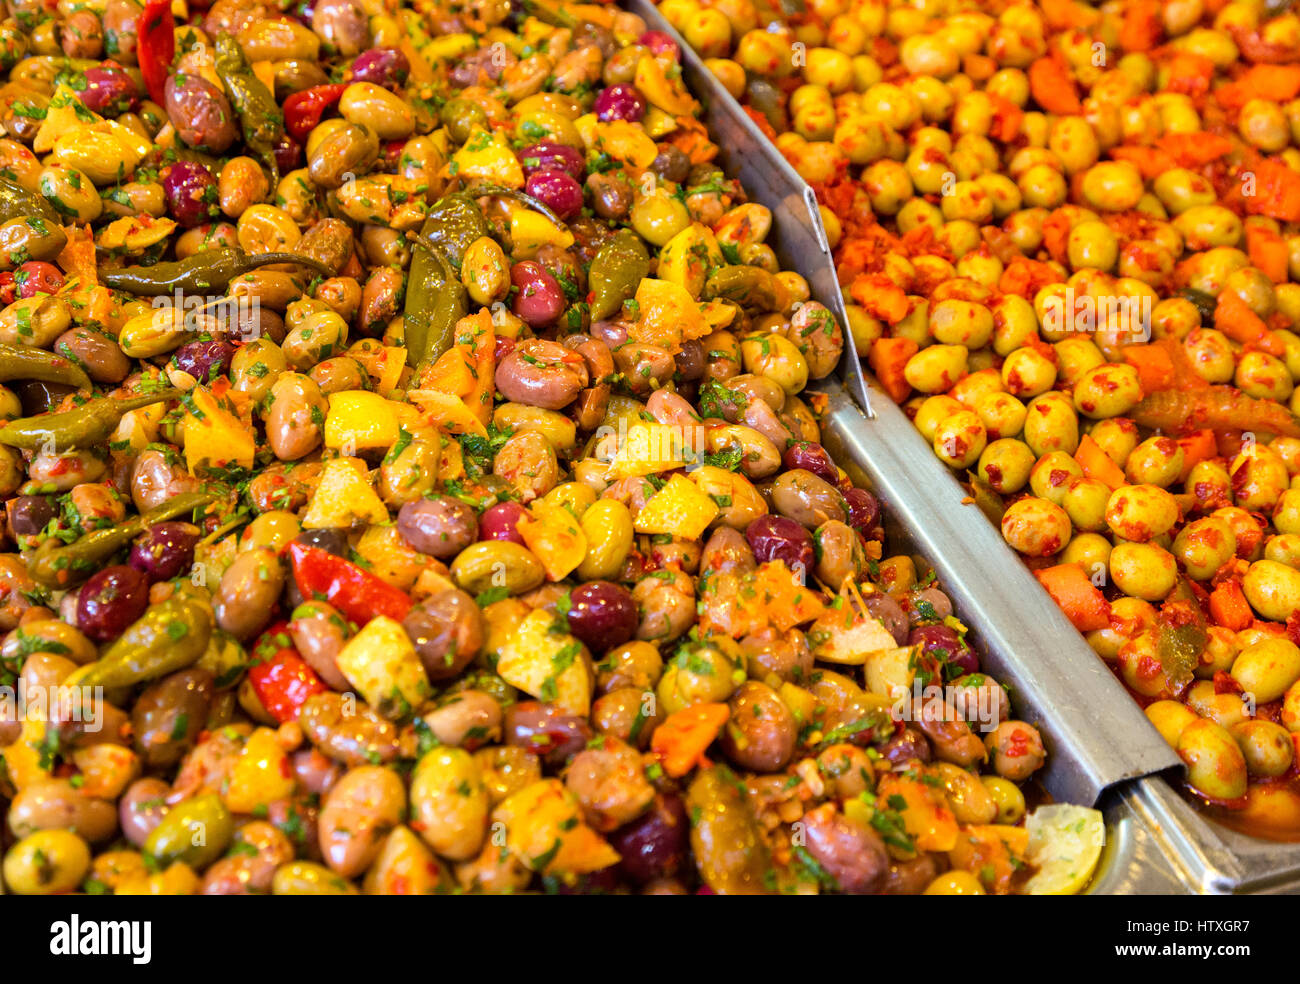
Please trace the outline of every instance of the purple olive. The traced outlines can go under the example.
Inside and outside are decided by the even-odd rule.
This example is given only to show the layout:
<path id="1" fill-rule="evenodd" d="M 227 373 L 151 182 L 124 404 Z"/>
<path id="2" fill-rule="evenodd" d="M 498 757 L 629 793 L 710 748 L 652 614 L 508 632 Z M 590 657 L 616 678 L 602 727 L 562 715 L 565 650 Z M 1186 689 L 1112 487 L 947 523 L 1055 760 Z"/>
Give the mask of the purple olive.
<path id="1" fill-rule="evenodd" d="M 217 214 L 217 181 L 208 170 L 197 162 L 181 160 L 169 165 L 162 170 L 162 185 L 170 214 L 182 227 L 191 228 L 199 225 Z"/>
<path id="2" fill-rule="evenodd" d="M 20 536 L 33 535 L 43 531 L 56 514 L 55 502 L 51 497 L 43 495 L 23 495 L 15 498 L 8 503 L 9 520 L 14 534 Z"/>
<path id="3" fill-rule="evenodd" d="M 581 181 L 585 178 L 586 172 L 585 160 L 581 152 L 571 146 L 548 142 L 540 142 L 520 151 L 518 155 L 526 176 L 538 170 L 563 170 L 576 180 Z"/>
<path id="4" fill-rule="evenodd" d="M 512 307 L 513 314 L 534 328 L 552 324 L 558 319 L 565 306 L 564 294 L 556 280 L 536 261 L 522 261 L 513 266 L 511 272 L 511 282 L 517 288 Z"/>
<path id="5" fill-rule="evenodd" d="M 349 546 L 346 533 L 342 529 L 323 528 L 303 531 L 294 539 L 298 542 L 340 556 L 348 556 Z M 293 584 L 292 578 L 289 584 Z"/>
<path id="6" fill-rule="evenodd" d="M 685 807 L 681 798 L 672 792 L 656 796 L 655 802 L 645 814 L 611 834 L 609 838 L 611 844 L 621 857 L 619 868 L 630 879 L 641 885 L 659 878 L 672 877 L 684 868 L 690 828 Z"/>
<path id="7" fill-rule="evenodd" d="M 303 147 L 286 133 L 281 134 L 274 147 L 273 152 L 279 171 L 282 175 L 299 168 L 302 164 L 303 158 Z"/>
<path id="8" fill-rule="evenodd" d="M 879 500 L 870 492 L 857 488 L 850 488 L 844 491 L 844 498 L 848 506 L 849 514 L 849 525 L 865 536 L 869 536 L 879 523 L 881 512 Z"/>
<path id="9" fill-rule="evenodd" d="M 759 564 L 780 559 L 793 571 L 810 571 L 815 563 L 815 553 L 811 536 L 801 524 L 792 519 L 782 516 L 765 515 L 753 520 L 745 530 L 745 536 Z"/>
<path id="10" fill-rule="evenodd" d="M 945 661 L 955 668 L 960 668 L 967 673 L 978 672 L 979 662 L 977 654 L 965 643 L 961 640 L 953 629 L 943 624 L 932 624 L 914 627 L 908 637 L 908 645 L 920 645 L 924 653 L 931 654 Z"/>
<path id="11" fill-rule="evenodd" d="M 403 88 L 410 73 L 410 64 L 406 55 L 396 48 L 373 48 L 360 53 L 352 63 L 352 81 L 373 83 L 396 92 Z"/>
<path id="12" fill-rule="evenodd" d="M 879 749 L 881 756 L 895 766 L 901 766 L 913 760 L 918 760 L 927 764 L 931 758 L 931 748 L 926 738 L 918 729 L 908 726 L 885 742 Z"/>
<path id="13" fill-rule="evenodd" d="M 183 522 L 164 522 L 153 525 L 133 544 L 128 560 L 131 567 L 141 572 L 152 582 L 167 581 L 178 576 L 192 567 L 195 549 L 201 532 L 197 526 Z"/>
<path id="14" fill-rule="evenodd" d="M 619 885 L 617 866 L 613 866 L 579 875 L 572 884 L 565 880 L 560 880 L 557 886 L 558 895 L 607 895 L 615 893 Z"/>
<path id="15" fill-rule="evenodd" d="M 594 105 L 594 111 L 601 122 L 620 120 L 637 123 L 644 117 L 647 106 L 645 98 L 633 84 L 619 83 L 606 87 L 597 95 Z"/>
<path id="16" fill-rule="evenodd" d="M 115 117 L 138 108 L 140 100 L 140 91 L 132 77 L 123 67 L 112 61 L 106 61 L 100 65 L 86 69 L 84 75 L 86 86 L 77 94 L 86 108 L 101 115 Z"/>
<path id="17" fill-rule="evenodd" d="M 177 369 L 188 374 L 200 383 L 209 382 L 220 376 L 227 374 L 236 351 L 235 345 L 224 339 L 204 339 L 188 343 L 177 350 L 173 356 L 172 363 Z"/>
<path id="18" fill-rule="evenodd" d="M 573 589 L 570 595 L 571 604 L 567 616 L 570 631 L 593 651 L 603 653 L 632 639 L 639 624 L 638 607 L 630 592 L 619 585 L 606 581 L 591 581 Z"/>
<path id="19" fill-rule="evenodd" d="M 553 769 L 560 769 L 571 756 L 584 749 L 594 734 L 586 718 L 568 713 L 554 705 L 533 701 L 512 704 L 505 712 L 504 731 L 506 744 L 521 747 L 540 756 L 545 764 Z"/>
<path id="20" fill-rule="evenodd" d="M 115 565 L 94 574 L 81 589 L 78 597 L 77 626 L 89 637 L 97 641 L 104 642 L 116 639 L 145 612 L 149 603 L 149 581 L 142 572 L 131 566 Z"/>
<path id="21" fill-rule="evenodd" d="M 567 220 L 578 214 L 583 206 L 583 188 L 567 171 L 556 169 L 543 169 L 532 172 L 528 177 L 525 191 L 549 207 L 562 219 Z"/>
<path id="22" fill-rule="evenodd" d="M 813 473 L 832 485 L 837 485 L 840 477 L 837 467 L 829 454 L 820 443 L 809 441 L 797 441 L 790 445 L 784 453 L 784 464 L 787 469 L 803 469 Z"/>
<path id="23" fill-rule="evenodd" d="M 641 35 L 639 43 L 650 50 L 653 55 L 669 55 L 676 61 L 680 61 L 680 49 L 674 40 L 664 32 L 656 30 L 648 30 Z"/>
<path id="24" fill-rule="evenodd" d="M 445 495 L 432 498 L 423 498 L 403 505 L 398 515 L 397 528 L 403 539 L 414 549 L 421 553 L 445 560 L 452 558 L 478 538 L 477 516 L 473 507 L 457 499 Z"/>
<path id="25" fill-rule="evenodd" d="M 479 539 L 484 540 L 504 540 L 526 546 L 524 539 L 517 529 L 518 523 L 529 517 L 527 510 L 516 501 L 504 501 L 486 509 L 479 518 Z"/>

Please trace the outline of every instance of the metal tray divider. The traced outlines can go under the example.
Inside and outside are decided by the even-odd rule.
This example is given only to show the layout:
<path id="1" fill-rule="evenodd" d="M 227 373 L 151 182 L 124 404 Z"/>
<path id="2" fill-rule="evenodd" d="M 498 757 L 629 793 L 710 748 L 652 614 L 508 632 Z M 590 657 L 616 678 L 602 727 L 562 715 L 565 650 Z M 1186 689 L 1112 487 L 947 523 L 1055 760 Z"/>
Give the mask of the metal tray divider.
<path id="1" fill-rule="evenodd" d="M 648 0 L 624 0 L 621 6 L 644 19 L 649 27 L 669 35 L 681 49 L 684 79 L 704 108 L 704 121 L 720 148 L 719 163 L 726 173 L 739 178 L 752 200 L 765 205 L 773 211 L 773 225 L 767 241 L 782 262 L 782 268 L 795 270 L 808 281 L 812 298 L 827 306 L 845 331 L 847 347 L 852 347 L 845 304 L 815 194 L 691 48 Z M 850 357 L 841 360 L 840 373 L 846 387 L 870 417 L 873 413 L 859 359 Z"/>
<path id="2" fill-rule="evenodd" d="M 883 499 L 887 509 L 934 571 L 987 652 L 986 664 L 993 674 L 1010 685 L 1020 713 L 1041 729 L 1050 754 L 1044 784 L 1056 798 L 1094 804 L 1109 785 L 1183 765 L 1128 694 L 1047 595 L 975 505 L 962 503 L 964 492 L 896 405 L 881 393 L 874 420 L 868 423 L 842 388 L 828 392 L 829 408 L 822 425 L 826 444 L 842 467 L 857 466 Z"/>

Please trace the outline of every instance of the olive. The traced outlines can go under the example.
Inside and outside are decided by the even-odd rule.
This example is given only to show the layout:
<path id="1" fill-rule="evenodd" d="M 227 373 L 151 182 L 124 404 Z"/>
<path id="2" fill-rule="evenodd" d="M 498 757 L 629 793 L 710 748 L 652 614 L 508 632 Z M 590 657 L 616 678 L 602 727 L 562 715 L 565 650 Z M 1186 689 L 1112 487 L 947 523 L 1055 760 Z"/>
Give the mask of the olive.
<path id="1" fill-rule="evenodd" d="M 566 614 L 570 631 L 594 652 L 603 653 L 632 639 L 639 623 L 638 608 L 630 592 L 621 586 L 608 581 L 591 581 L 574 588 L 570 594 L 570 608 Z"/>
<path id="2" fill-rule="evenodd" d="M 88 637 L 102 642 L 116 639 L 134 622 L 143 615 L 149 604 L 149 583 L 144 573 L 132 566 L 115 565 L 95 573 L 81 588 L 77 601 L 77 625 Z"/>
<path id="3" fill-rule="evenodd" d="M 163 522 L 150 527 L 133 545 L 128 560 L 130 566 L 141 572 L 152 582 L 168 581 L 189 570 L 193 564 L 195 549 L 200 537 L 199 528 L 185 522 Z"/>

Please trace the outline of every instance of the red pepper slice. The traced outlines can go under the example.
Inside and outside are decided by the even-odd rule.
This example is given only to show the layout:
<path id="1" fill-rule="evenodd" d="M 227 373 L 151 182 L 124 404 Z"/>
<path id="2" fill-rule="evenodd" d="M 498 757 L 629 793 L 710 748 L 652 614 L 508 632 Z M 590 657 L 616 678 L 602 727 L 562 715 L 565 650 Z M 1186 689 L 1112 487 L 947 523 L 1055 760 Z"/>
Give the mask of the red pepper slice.
<path id="1" fill-rule="evenodd" d="M 325 110 L 338 103 L 347 86 L 343 84 L 326 84 L 312 87 L 290 95 L 285 101 L 283 108 L 286 128 L 290 135 L 299 143 L 305 143 L 309 134 L 320 121 Z"/>
<path id="2" fill-rule="evenodd" d="M 414 603 L 406 594 L 352 563 L 325 550 L 293 541 L 288 548 L 296 585 L 305 600 L 323 599 L 340 611 L 347 618 L 361 627 L 380 614 L 401 622 Z"/>
<path id="3" fill-rule="evenodd" d="M 147 0 L 144 10 L 138 22 L 137 56 L 140 69 L 151 99 L 160 105 L 165 106 L 165 86 L 175 52 L 175 21 L 169 0 Z"/>
<path id="4" fill-rule="evenodd" d="M 292 643 L 287 622 L 280 622 L 270 627 L 259 639 L 254 648 L 256 661 L 248 675 L 251 686 L 265 709 L 280 723 L 296 720 L 301 707 L 309 697 L 330 689 L 301 657 Z"/>

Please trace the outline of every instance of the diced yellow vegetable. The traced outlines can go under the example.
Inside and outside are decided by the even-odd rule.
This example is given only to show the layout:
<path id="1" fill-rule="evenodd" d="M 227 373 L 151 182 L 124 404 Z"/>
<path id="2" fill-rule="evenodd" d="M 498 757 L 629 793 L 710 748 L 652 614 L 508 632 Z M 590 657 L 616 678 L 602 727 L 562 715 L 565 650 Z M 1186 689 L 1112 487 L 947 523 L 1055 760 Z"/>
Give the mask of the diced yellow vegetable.
<path id="1" fill-rule="evenodd" d="M 635 70 L 634 85 L 646 98 L 648 102 L 671 116 L 690 115 L 696 106 L 696 101 L 685 88 L 680 78 L 669 79 L 662 63 L 648 54 L 641 57 Z"/>
<path id="2" fill-rule="evenodd" d="M 574 122 L 574 126 L 587 149 L 593 152 L 598 151 L 597 142 L 600 136 L 597 128 L 599 121 L 594 112 L 580 116 Z"/>
<path id="3" fill-rule="evenodd" d="M 638 308 L 638 321 L 629 328 L 629 337 L 644 343 L 660 345 L 674 352 L 680 351 L 683 340 L 702 338 L 712 330 L 705 322 L 695 298 L 681 285 L 658 279 L 645 278 L 639 284 L 635 297 Z"/>
<path id="4" fill-rule="evenodd" d="M 462 148 L 455 153 L 452 161 L 456 175 L 466 179 L 477 178 L 515 189 L 523 188 L 525 181 L 521 164 L 503 135 L 489 132 L 481 127 L 474 127 Z"/>
<path id="5" fill-rule="evenodd" d="M 643 127 L 648 135 L 656 140 L 669 134 L 678 129 L 679 125 L 675 117 L 652 105 L 648 107 L 647 111 L 641 122 Z"/>
<path id="6" fill-rule="evenodd" d="M 505 824 L 507 850 L 531 870 L 548 874 L 581 874 L 606 868 L 619 861 L 619 855 L 602 837 L 585 824 L 578 800 L 559 779 L 547 778 L 528 785 L 502 802 L 493 813 L 493 821 Z"/>
<path id="7" fill-rule="evenodd" d="M 595 127 L 596 139 L 599 148 L 614 158 L 639 168 L 648 168 L 658 155 L 658 148 L 654 142 L 639 125 L 623 120 L 615 120 L 607 123 L 597 123 Z"/>
<path id="8" fill-rule="evenodd" d="M 185 410 L 182 420 L 187 467 L 192 475 L 200 468 L 212 469 L 225 468 L 235 465 L 245 468 L 253 467 L 256 445 L 252 431 L 205 387 L 197 385 L 186 394 L 183 404 Z"/>
<path id="9" fill-rule="evenodd" d="M 453 60 L 477 48 L 477 42 L 471 33 L 454 33 L 432 39 L 425 47 L 420 50 L 420 54 L 427 59 Z"/>
<path id="10" fill-rule="evenodd" d="M 716 239 L 711 231 L 701 223 L 695 222 L 669 240 L 660 250 L 657 272 L 658 278 L 683 287 L 693 298 L 698 300 L 711 269 L 722 266 L 725 260 Z"/>
<path id="11" fill-rule="evenodd" d="M 271 728 L 258 727 L 249 737 L 232 766 L 229 784 L 225 794 L 226 805 L 233 812 L 247 814 L 291 795 L 295 786 L 294 774 L 284 748 Z"/>
<path id="12" fill-rule="evenodd" d="M 51 776 L 53 764 L 52 757 L 44 751 L 47 735 L 47 723 L 33 714 L 29 708 L 29 713 L 22 718 L 22 726 L 18 739 L 3 749 L 3 757 L 6 774 L 15 788 L 20 791 L 29 786 L 47 779 Z"/>
<path id="13" fill-rule="evenodd" d="M 85 125 L 103 121 L 102 117 L 85 107 L 67 83 L 60 83 L 50 98 L 45 117 L 32 143 L 32 150 L 39 155 L 52 150 L 58 138 Z"/>
<path id="14" fill-rule="evenodd" d="M 702 318 L 710 330 L 717 330 L 725 328 L 733 322 L 737 312 L 736 305 L 717 300 L 712 300 L 699 305 Z"/>
<path id="15" fill-rule="evenodd" d="M 374 380 L 375 390 L 382 396 L 389 397 L 399 386 L 403 369 L 406 361 L 406 348 L 400 347 L 386 346 L 385 351 L 386 357 L 382 363 L 378 377 Z"/>
<path id="16" fill-rule="evenodd" d="M 422 409 L 429 422 L 452 434 L 476 434 L 487 437 L 486 425 L 478 418 L 461 398 L 453 394 L 440 392 L 435 390 L 410 390 L 407 397 Z"/>
<path id="17" fill-rule="evenodd" d="M 165 404 L 160 403 L 128 412 L 124 414 L 109 440 L 110 447 L 123 448 L 125 444 L 129 444 L 132 451 L 137 452 L 143 451 L 147 445 L 156 441 L 161 421 L 166 412 Z"/>
<path id="18" fill-rule="evenodd" d="M 958 824 L 947 804 L 942 791 L 904 774 L 891 772 L 882 776 L 876 789 L 877 803 L 882 806 L 887 805 L 901 818 L 905 830 L 913 839 L 917 850 L 946 852 L 953 849 L 960 835 Z"/>
<path id="19" fill-rule="evenodd" d="M 906 646 L 882 649 L 869 653 L 865 661 L 865 674 L 868 691 L 895 701 L 906 697 L 911 691 L 916 672 L 914 661 L 920 647 Z"/>
<path id="20" fill-rule="evenodd" d="M 628 427 L 611 464 L 613 475 L 617 478 L 632 477 L 677 469 L 692 461 L 701 447 L 694 444 L 694 431 L 683 433 L 681 427 L 651 422 L 635 422 Z"/>
<path id="21" fill-rule="evenodd" d="M 350 390 L 331 394 L 324 430 L 324 440 L 327 447 L 335 450 L 351 448 L 350 454 L 363 450 L 390 448 L 398 440 L 399 423 L 391 402 L 376 393 L 359 390 Z"/>
<path id="22" fill-rule="evenodd" d="M 356 458 L 338 458 L 325 462 L 317 488 L 307 512 L 302 521 L 302 526 L 309 529 L 328 528 L 344 528 L 373 523 L 385 523 L 389 521 L 388 511 L 370 483 L 364 461 Z"/>
<path id="23" fill-rule="evenodd" d="M 585 717 L 589 713 L 591 697 L 590 680 L 581 643 L 566 631 L 555 631 L 560 627 L 554 616 L 542 609 L 537 609 L 528 614 L 500 646 L 496 673 L 511 684 L 540 700 L 552 703 L 573 714 Z"/>
<path id="24" fill-rule="evenodd" d="M 865 612 L 855 611 L 853 604 L 844 604 L 840 609 L 830 610 L 815 623 L 810 633 L 817 641 L 814 654 L 816 659 L 846 665 L 861 665 L 868 662 L 869 656 L 878 651 L 896 649 L 896 642 L 892 634 L 877 620 Z"/>
<path id="25" fill-rule="evenodd" d="M 165 217 L 154 218 L 146 214 L 136 216 L 124 217 L 111 222 L 97 233 L 97 245 L 107 250 L 124 252 L 128 254 L 138 254 L 168 238 L 177 225 L 174 221 Z"/>
<path id="26" fill-rule="evenodd" d="M 787 681 L 780 684 L 779 695 L 782 701 L 790 710 L 796 719 L 796 723 L 802 726 L 812 722 L 815 718 L 818 702 L 814 694 L 807 690 Z"/>
<path id="27" fill-rule="evenodd" d="M 445 868 L 419 837 L 408 827 L 400 824 L 389 833 L 378 855 L 365 876 L 364 888 L 367 895 L 433 895 L 449 880 Z"/>
<path id="28" fill-rule="evenodd" d="M 398 621 L 381 615 L 371 619 L 359 633 L 347 642 L 336 658 L 338 669 L 376 711 L 385 717 L 397 719 L 407 716 L 431 694 L 431 688 L 423 665 L 408 634 Z"/>
<path id="29" fill-rule="evenodd" d="M 565 250 L 574 244 L 574 236 L 566 230 L 562 229 L 543 214 L 524 208 L 516 208 L 510 216 L 512 246 L 515 253 L 522 257 L 529 257 L 535 254 L 543 245 L 553 245 Z"/>
<path id="30" fill-rule="evenodd" d="M 586 555 L 588 543 L 577 518 L 562 506 L 550 505 L 535 502 L 532 507 L 532 518 L 519 522 L 517 528 L 531 552 L 540 560 L 549 580 L 560 581 L 578 567 Z"/>
<path id="31" fill-rule="evenodd" d="M 635 518 L 635 530 L 647 534 L 669 534 L 689 540 L 698 540 L 720 511 L 718 505 L 693 483 L 679 474 L 674 474 L 665 486 L 648 499 Z"/>

